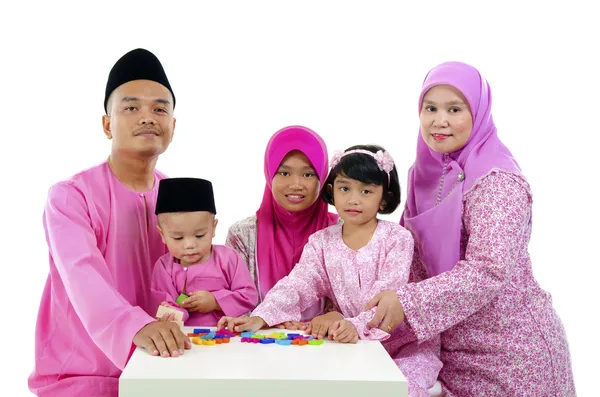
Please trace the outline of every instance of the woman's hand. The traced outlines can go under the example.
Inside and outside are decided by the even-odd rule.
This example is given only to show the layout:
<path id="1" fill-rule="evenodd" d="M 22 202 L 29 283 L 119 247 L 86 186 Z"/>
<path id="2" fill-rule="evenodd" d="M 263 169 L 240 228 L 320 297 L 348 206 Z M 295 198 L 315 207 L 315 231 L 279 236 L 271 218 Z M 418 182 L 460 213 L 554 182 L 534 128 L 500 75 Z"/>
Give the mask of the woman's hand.
<path id="1" fill-rule="evenodd" d="M 376 312 L 373 318 L 367 325 L 370 328 L 376 327 L 386 332 L 390 333 L 405 320 L 405 314 L 402 306 L 395 291 L 387 290 L 378 294 L 369 301 L 363 311 L 367 311 L 377 306 Z"/>

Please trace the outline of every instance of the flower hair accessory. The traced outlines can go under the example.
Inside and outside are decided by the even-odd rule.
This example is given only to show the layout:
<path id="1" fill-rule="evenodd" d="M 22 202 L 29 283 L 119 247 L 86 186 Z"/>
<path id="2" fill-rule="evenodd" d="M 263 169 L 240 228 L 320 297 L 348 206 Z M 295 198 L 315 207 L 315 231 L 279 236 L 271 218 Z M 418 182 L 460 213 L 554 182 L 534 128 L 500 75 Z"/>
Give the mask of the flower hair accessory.
<path id="1" fill-rule="evenodd" d="M 390 182 L 390 173 L 394 167 L 394 161 L 390 154 L 386 151 L 380 150 L 375 153 L 367 150 L 359 149 L 356 149 L 344 152 L 339 152 L 339 151 L 334 154 L 330 163 L 331 169 L 338 165 L 342 158 L 348 155 L 358 153 L 365 154 L 369 155 L 374 158 L 380 170 L 386 172 L 388 179 L 388 186 Z"/>

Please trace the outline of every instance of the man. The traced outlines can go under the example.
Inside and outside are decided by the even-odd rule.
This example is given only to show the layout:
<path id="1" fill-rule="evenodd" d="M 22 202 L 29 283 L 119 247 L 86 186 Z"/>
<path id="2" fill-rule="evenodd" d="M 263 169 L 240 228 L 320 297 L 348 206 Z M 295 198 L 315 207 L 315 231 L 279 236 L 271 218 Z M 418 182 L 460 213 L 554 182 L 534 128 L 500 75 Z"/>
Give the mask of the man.
<path id="1" fill-rule="evenodd" d="M 35 367 L 29 378 L 29 389 L 38 396 L 118 396 L 118 379 L 135 346 L 146 348 L 150 354 L 176 358 L 192 345 L 175 323 L 154 320 L 153 315 L 157 308 L 151 297 L 151 277 L 153 265 L 166 250 L 156 226 L 155 207 L 159 181 L 166 176 L 155 170 L 156 160 L 168 147 L 173 137 L 175 97 L 160 61 L 151 53 L 143 49 L 136 49 L 124 55 L 113 67 L 108 78 L 104 102 L 106 114 L 102 119 L 104 133 L 113 143 L 108 160 L 54 185 L 49 192 L 43 218 L 50 259 L 50 272 L 43 292 L 36 328 Z"/>

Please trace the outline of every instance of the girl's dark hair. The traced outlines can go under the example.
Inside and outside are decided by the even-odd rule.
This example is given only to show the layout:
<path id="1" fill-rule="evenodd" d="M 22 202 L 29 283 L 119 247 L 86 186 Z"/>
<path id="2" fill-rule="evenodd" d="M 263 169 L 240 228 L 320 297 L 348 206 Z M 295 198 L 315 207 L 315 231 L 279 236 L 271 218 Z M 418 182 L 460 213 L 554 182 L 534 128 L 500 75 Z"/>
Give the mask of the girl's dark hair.
<path id="1" fill-rule="evenodd" d="M 340 161 L 330 172 L 321 193 L 321 198 L 330 205 L 334 205 L 333 195 L 333 191 L 332 187 L 337 176 L 341 175 L 361 182 L 366 184 L 383 185 L 383 190 L 382 199 L 384 203 L 384 209 L 379 211 L 380 214 L 390 214 L 394 212 L 400 204 L 401 198 L 400 186 L 396 166 L 390 172 L 390 180 L 388 186 L 388 176 L 386 172 L 379 169 L 376 161 L 372 156 L 362 153 L 354 153 L 343 157 Z M 382 147 L 375 145 L 356 145 L 346 149 L 345 153 L 351 150 L 360 149 L 376 153 L 380 150 L 385 151 Z"/>

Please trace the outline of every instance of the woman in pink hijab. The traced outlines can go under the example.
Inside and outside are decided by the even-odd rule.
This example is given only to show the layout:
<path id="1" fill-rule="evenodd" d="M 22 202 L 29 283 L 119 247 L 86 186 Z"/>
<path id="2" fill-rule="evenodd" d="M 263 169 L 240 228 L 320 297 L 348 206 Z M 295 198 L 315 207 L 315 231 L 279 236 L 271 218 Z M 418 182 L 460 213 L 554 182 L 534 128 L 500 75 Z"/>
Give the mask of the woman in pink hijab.
<path id="1" fill-rule="evenodd" d="M 288 274 L 299 260 L 304 246 L 311 234 L 338 222 L 339 216 L 328 212 L 328 205 L 318 197 L 328 172 L 328 154 L 326 144 L 317 133 L 303 126 L 290 126 L 277 131 L 271 138 L 265 151 L 264 168 L 266 184 L 261 205 L 256 215 L 234 223 L 229 229 L 226 244 L 240 253 L 246 261 L 259 293 L 259 304 L 276 283 Z M 301 321 L 309 321 L 323 313 L 325 301 L 304 311 Z M 299 323 L 284 323 L 287 328 L 305 328 Z M 323 337 L 326 330 L 320 331 L 320 326 L 311 330 Z M 328 329 L 326 318 L 321 317 L 319 323 Z"/>
<path id="2" fill-rule="evenodd" d="M 438 379 L 446 396 L 576 396 L 569 349 L 563 325 L 552 305 L 551 296 L 539 286 L 533 275 L 528 247 L 532 226 L 532 195 L 528 184 L 512 154 L 499 139 L 491 112 L 491 92 L 487 82 L 474 67 L 458 62 L 446 62 L 432 69 L 425 79 L 419 100 L 420 128 L 416 160 L 409 172 L 408 197 L 401 223 L 414 234 L 415 246 L 411 282 L 400 290 L 383 292 L 370 301 L 366 308 L 379 307 L 371 325 L 385 330 L 394 328 L 404 321 L 418 341 L 424 341 L 441 333 L 443 367 Z"/>

